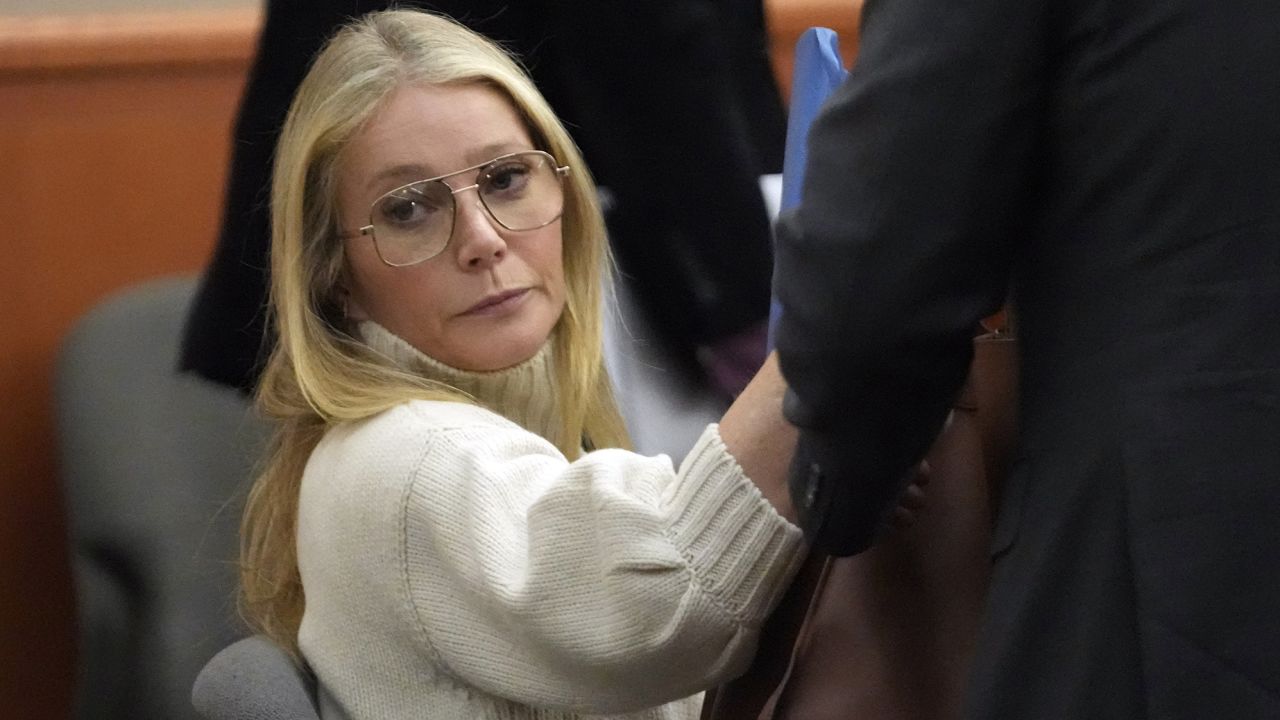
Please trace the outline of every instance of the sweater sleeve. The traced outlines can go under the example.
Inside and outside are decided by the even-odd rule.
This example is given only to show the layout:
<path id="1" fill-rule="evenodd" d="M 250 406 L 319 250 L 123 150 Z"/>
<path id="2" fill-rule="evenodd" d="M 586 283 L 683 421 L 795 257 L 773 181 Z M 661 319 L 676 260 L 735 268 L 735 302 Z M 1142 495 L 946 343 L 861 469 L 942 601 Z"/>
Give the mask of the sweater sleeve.
<path id="1" fill-rule="evenodd" d="M 595 713 L 629 712 L 688 696 L 741 672 L 753 653 L 761 623 L 780 596 L 802 556 L 800 531 L 779 516 L 744 474 L 711 425 L 676 471 L 666 456 L 646 457 L 620 450 L 599 450 L 570 463 L 542 438 L 512 426 L 450 429 L 436 434 L 416 471 L 403 502 L 403 580 L 422 641 L 439 664 L 461 682 L 518 702 Z"/>

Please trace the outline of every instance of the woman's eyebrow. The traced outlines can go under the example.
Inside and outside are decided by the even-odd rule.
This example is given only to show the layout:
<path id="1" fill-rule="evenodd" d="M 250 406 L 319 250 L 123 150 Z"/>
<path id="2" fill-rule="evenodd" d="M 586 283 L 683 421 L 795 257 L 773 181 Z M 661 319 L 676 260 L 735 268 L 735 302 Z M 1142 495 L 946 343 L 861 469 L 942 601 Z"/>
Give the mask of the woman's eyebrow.
<path id="1" fill-rule="evenodd" d="M 443 172 L 435 172 L 420 163 L 405 163 L 384 168 L 373 175 L 368 184 L 369 189 L 374 189 L 378 185 L 390 179 L 406 182 L 422 179 L 440 177 Z M 503 155 L 532 149 L 528 143 L 520 140 L 510 140 L 491 143 L 468 150 L 465 154 L 467 165 L 456 169 L 461 171 L 470 167 L 482 164 Z"/>
<path id="2" fill-rule="evenodd" d="M 509 140 L 489 144 L 469 150 L 466 154 L 468 165 L 483 163 L 509 153 L 533 149 L 526 141 Z"/>
<path id="3" fill-rule="evenodd" d="M 435 176 L 425 166 L 418 164 L 401 164 L 382 169 L 374 174 L 367 184 L 368 189 L 372 189 L 389 179 L 395 179 L 410 182 L 416 179 L 422 179 Z"/>

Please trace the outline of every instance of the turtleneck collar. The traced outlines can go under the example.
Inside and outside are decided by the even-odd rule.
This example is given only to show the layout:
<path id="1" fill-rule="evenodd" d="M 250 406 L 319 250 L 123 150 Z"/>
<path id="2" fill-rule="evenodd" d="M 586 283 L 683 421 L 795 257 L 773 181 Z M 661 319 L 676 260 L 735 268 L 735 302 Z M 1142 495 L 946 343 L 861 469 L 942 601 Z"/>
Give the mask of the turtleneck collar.
<path id="1" fill-rule="evenodd" d="M 478 403 L 554 443 L 559 427 L 555 390 L 552 344 L 550 340 L 531 358 L 517 365 L 500 370 L 483 372 L 458 369 L 430 357 L 374 321 L 364 320 L 357 324 L 358 336 L 374 351 L 389 358 L 400 368 L 446 384 L 475 398 Z"/>

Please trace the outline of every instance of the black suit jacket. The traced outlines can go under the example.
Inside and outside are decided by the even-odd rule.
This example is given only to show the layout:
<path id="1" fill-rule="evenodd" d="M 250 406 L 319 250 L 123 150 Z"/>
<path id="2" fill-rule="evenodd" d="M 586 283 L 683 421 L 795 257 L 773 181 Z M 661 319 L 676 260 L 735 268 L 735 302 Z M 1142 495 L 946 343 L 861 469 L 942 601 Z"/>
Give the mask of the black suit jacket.
<path id="1" fill-rule="evenodd" d="M 399 4 L 444 13 L 499 42 L 519 56 L 580 146 L 598 182 L 610 188 L 615 203 L 607 214 L 612 248 L 636 298 L 682 368 L 697 373 L 696 349 L 763 322 L 768 312 L 772 258 L 770 228 L 758 185 L 759 175 L 780 171 L 786 117 L 769 67 L 762 4 L 757 0 L 693 0 L 510 2 L 506 0 L 416 0 Z M 237 120 L 220 239 L 199 289 L 184 333 L 181 367 L 247 391 L 253 388 L 271 340 L 264 329 L 269 235 L 267 192 L 276 138 L 291 98 L 322 42 L 345 20 L 389 6 L 386 0 L 274 0 L 267 4 L 265 22 Z"/>
<path id="2" fill-rule="evenodd" d="M 1280 5 L 1271 0 L 972 0 L 868 0 L 856 66 L 812 129 L 803 204 L 780 228 L 775 283 L 784 310 L 777 343 L 790 391 L 786 413 L 802 429 L 791 485 L 806 529 L 819 547 L 847 554 L 864 548 L 901 488 L 901 478 L 934 438 L 967 371 L 974 325 L 1013 292 L 1023 353 L 1021 448 L 997 518 L 991 596 L 969 701 L 973 718 L 1280 718 L 1280 422 Z"/>

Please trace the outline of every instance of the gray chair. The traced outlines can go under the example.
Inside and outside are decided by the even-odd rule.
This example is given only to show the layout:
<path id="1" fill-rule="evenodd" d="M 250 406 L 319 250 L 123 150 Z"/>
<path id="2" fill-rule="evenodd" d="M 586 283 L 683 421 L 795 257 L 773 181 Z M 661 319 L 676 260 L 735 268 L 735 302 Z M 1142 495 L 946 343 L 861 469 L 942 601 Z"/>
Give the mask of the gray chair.
<path id="1" fill-rule="evenodd" d="M 198 676 L 192 690 L 192 705 L 205 720 L 320 720 L 315 703 L 316 687 L 310 674 L 298 667 L 286 653 L 264 636 L 255 635 L 236 642 L 214 656 Z"/>
<path id="2" fill-rule="evenodd" d="M 54 386 L 61 480 L 67 504 L 80 640 L 75 717 L 99 720 L 195 719 L 189 696 L 198 671 L 216 652 L 247 632 L 234 611 L 236 540 L 242 499 L 266 431 L 250 410 L 248 400 L 231 390 L 175 372 L 179 336 L 195 283 L 190 277 L 147 282 L 101 302 L 72 329 L 59 355 Z"/>

